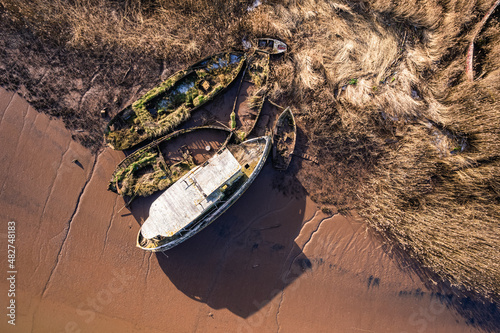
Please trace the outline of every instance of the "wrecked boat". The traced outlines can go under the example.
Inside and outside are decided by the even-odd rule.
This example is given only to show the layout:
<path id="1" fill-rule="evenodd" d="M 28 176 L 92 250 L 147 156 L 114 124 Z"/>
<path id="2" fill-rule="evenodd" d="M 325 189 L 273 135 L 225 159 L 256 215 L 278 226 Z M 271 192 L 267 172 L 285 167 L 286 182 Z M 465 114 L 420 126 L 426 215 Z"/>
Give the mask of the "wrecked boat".
<path id="1" fill-rule="evenodd" d="M 283 42 L 279 40 L 271 38 L 258 38 L 257 41 L 257 45 L 258 49 L 267 53 L 272 54 L 278 54 L 283 53 L 287 51 L 287 45 Z"/>
<path id="2" fill-rule="evenodd" d="M 261 170 L 269 153 L 271 144 L 271 137 L 265 136 L 248 140 L 240 144 L 229 144 L 202 165 L 191 170 L 178 180 L 153 202 L 149 212 L 149 216 L 142 226 L 137 237 L 137 246 L 142 249 L 150 251 L 165 251 L 181 243 L 206 227 L 224 212 L 239 198 L 255 179 Z"/>
<path id="3" fill-rule="evenodd" d="M 296 125 L 293 114 L 289 108 L 286 108 L 280 115 L 277 120 L 273 133 L 273 140 L 272 159 L 274 168 L 280 170 L 286 170 L 290 164 L 295 147 L 296 141 Z"/>
<path id="4" fill-rule="evenodd" d="M 265 99 L 267 95 L 267 80 L 269 73 L 269 54 L 257 50 L 247 56 L 247 64 L 238 89 L 238 94 L 235 101 L 235 113 L 231 115 L 230 128 L 235 130 L 237 137 L 243 142 L 253 130 L 262 110 Z"/>
<path id="5" fill-rule="evenodd" d="M 185 70 L 179 71 L 158 86 L 152 89 L 140 98 L 113 117 L 106 127 L 104 135 L 106 143 L 114 149 L 119 150 L 129 149 L 148 139 L 152 139 L 170 132 L 189 118 L 192 112 L 214 98 L 229 86 L 236 78 L 244 66 L 246 58 L 245 54 L 241 52 L 225 52 L 208 57 L 192 65 Z"/>
<path id="6" fill-rule="evenodd" d="M 174 183 L 192 169 L 212 157 L 224 144 L 228 139 L 230 132 L 227 128 L 212 126 L 204 126 L 180 130 L 164 136 L 143 147 L 127 157 L 117 165 L 108 186 L 108 190 L 127 197 L 148 196 L 157 191 L 164 190 Z M 205 138 L 210 137 L 212 142 L 194 142 L 194 147 L 188 147 L 182 139 L 194 134 Z"/>

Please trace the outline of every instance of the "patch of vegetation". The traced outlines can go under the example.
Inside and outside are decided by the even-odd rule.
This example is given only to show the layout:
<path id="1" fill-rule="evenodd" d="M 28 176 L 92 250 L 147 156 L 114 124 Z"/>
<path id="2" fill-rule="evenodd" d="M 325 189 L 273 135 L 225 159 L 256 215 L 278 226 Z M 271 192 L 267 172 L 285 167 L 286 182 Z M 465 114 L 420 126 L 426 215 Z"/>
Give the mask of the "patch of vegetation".
<path id="1" fill-rule="evenodd" d="M 160 158 L 157 152 L 153 152 L 149 149 L 136 151 L 133 163 L 117 168 L 114 173 L 112 179 L 109 184 L 109 189 L 123 196 L 127 196 L 131 197 L 138 196 L 148 196 L 156 192 L 167 188 L 195 166 L 193 158 L 187 154 L 184 155 L 183 160 L 172 165 L 164 164 Z"/>
<path id="2" fill-rule="evenodd" d="M 249 98 L 249 104 L 250 108 L 254 109 L 258 109 L 262 107 L 263 102 L 264 104 L 265 95 L 259 95 L 257 94 L 250 97 Z"/>
<path id="3" fill-rule="evenodd" d="M 205 97 L 201 95 L 202 96 L 198 96 L 193 100 L 193 104 L 195 107 L 203 104 L 204 102 L 205 104 Z"/>
<path id="4" fill-rule="evenodd" d="M 456 1 L 441 3 L 422 1 L 417 5 L 409 1 L 346 2 L 331 4 L 324 0 L 311 5 L 288 3 L 286 10 L 266 3 L 252 15 L 252 21 L 261 23 L 253 29 L 260 35 L 287 36 L 287 43 L 294 52 L 273 67 L 269 81 L 270 99 L 282 105 L 293 105 L 302 113 L 296 120 L 312 141 L 312 151 L 319 154 L 320 165 L 299 170 L 298 178 L 316 202 L 325 205 L 335 204 L 338 209 L 357 208 L 375 229 L 445 281 L 459 287 L 464 291 L 472 290 L 500 301 L 500 276 L 494 272 L 499 271 L 500 239 L 496 230 L 500 219 L 500 174 L 499 170 L 500 134 L 500 118 L 500 89 L 490 87 L 500 87 L 500 32 L 497 16 L 483 31 L 490 39 L 481 68 L 481 76 L 472 83 L 464 81 L 465 55 L 469 34 L 490 5 L 471 5 Z M 459 137 L 467 137 L 468 148 L 457 154 L 450 153 L 459 145 Z M 445 141 L 440 133 L 443 129 L 455 134 Z M 413 90 L 419 91 L 418 98 L 414 97 Z M 333 41 L 327 32 L 335 34 Z M 380 81 L 392 84 L 378 85 Z"/>
<path id="5" fill-rule="evenodd" d="M 194 99 L 198 97 L 199 93 L 198 89 L 194 88 L 191 88 L 186 94 L 186 105 L 189 107 L 193 107 L 194 105 Z"/>
<path id="6" fill-rule="evenodd" d="M 164 94 L 171 89 L 174 84 L 176 83 L 187 74 L 187 70 L 183 70 L 178 72 L 159 85 L 150 90 L 140 98 L 134 102 L 132 106 L 135 112 L 140 112 L 141 114 L 143 109 L 148 113 L 146 109 L 146 105 L 159 96 Z"/>
<path id="7" fill-rule="evenodd" d="M 245 141 L 247 138 L 247 133 L 244 131 L 241 130 L 237 130 L 233 133 L 235 133 L 235 142 L 236 142 L 240 143 Z"/>
<path id="8" fill-rule="evenodd" d="M 237 124 L 236 123 L 236 115 L 234 111 L 230 114 L 230 129 L 232 130 L 236 129 Z"/>

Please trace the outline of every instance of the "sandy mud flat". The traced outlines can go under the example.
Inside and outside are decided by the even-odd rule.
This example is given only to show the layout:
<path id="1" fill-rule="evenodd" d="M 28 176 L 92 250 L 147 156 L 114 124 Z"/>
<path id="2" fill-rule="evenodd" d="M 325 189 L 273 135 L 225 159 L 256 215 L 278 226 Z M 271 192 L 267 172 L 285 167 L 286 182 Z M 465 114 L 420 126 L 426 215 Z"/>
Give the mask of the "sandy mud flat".
<path id="1" fill-rule="evenodd" d="M 478 331 L 446 303 L 446 298 L 429 290 L 415 273 L 401 266 L 380 241 L 355 214 L 349 218 L 339 215 L 327 216 L 304 194 L 284 195 L 275 186 L 280 174 L 273 170 L 269 162 L 250 189 L 220 218 L 202 232 L 166 253 L 147 253 L 134 246 L 141 219 L 147 218 L 149 206 L 156 196 L 136 199 L 129 210 L 119 196 L 106 190 L 111 174 L 125 154 L 107 149 L 95 156 L 74 141 L 62 123 L 37 112 L 16 94 L 0 89 L 0 212 L 1 238 L 0 266 L 5 277 L 7 270 L 7 221 L 16 221 L 16 326 L 9 325 L 4 313 L 0 322 L 1 332 L 351 332 L 473 332 Z M 6 313 L 8 282 L 4 277 L 0 281 L 0 303 Z"/>

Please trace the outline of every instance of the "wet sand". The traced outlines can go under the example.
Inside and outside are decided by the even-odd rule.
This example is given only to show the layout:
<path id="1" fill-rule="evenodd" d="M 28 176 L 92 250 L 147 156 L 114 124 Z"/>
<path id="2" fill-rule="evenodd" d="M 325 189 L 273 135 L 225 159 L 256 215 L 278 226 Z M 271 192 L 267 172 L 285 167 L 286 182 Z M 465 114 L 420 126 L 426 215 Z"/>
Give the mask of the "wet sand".
<path id="1" fill-rule="evenodd" d="M 277 332 L 477 332 L 441 296 L 429 290 L 412 270 L 403 268 L 385 249 L 382 242 L 357 217 L 327 216 L 304 194 L 284 195 L 278 186 L 283 177 L 268 163 L 253 185 L 224 215 L 203 231 L 177 247 L 164 253 L 147 253 L 134 246 L 141 219 L 146 218 L 153 197 L 137 199 L 129 210 L 119 196 L 106 190 L 110 176 L 125 154 L 106 149 L 95 157 L 74 141 L 61 122 L 38 113 L 18 96 L 0 88 L 0 168 L 0 211 L 2 248 L 6 249 L 7 221 L 16 221 L 16 327 L 9 325 L 5 317 L 0 323 L 0 332 Z M 3 278 L 0 283 L 1 303 L 6 309 L 8 282 Z M 7 253 L 5 249 L 0 261 L 3 271 L 7 270 Z"/>

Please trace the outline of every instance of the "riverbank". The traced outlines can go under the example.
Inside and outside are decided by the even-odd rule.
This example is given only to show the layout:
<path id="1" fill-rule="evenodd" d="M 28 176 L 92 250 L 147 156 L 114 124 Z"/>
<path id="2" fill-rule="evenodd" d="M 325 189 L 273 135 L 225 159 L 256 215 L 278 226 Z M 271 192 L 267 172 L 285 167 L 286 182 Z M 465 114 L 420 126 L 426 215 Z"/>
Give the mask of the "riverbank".
<path id="1" fill-rule="evenodd" d="M 63 119 L 73 138 L 96 153 L 102 148 L 103 110 L 112 116 L 176 71 L 207 55 L 232 48 L 240 49 L 260 36 L 274 36 L 288 43 L 288 52 L 272 63 L 267 83 L 270 100 L 292 108 L 299 126 L 300 152 L 318 161 L 319 165 L 310 168 L 305 163 L 293 173 L 314 201 L 326 207 L 334 204 L 343 213 L 355 208 L 383 236 L 432 272 L 432 281 L 459 287 L 465 299 L 471 290 L 478 299 L 500 300 L 499 232 L 500 208 L 499 186 L 500 164 L 500 95 L 499 84 L 500 35 L 498 9 L 483 26 L 482 19 L 493 8 L 494 0 L 470 3 L 457 0 L 443 2 L 379 1 L 334 2 L 321 0 L 301 3 L 285 0 L 242 4 L 241 0 L 230 0 L 222 2 L 158 0 L 151 4 L 136 0 L 122 2 L 99 0 L 70 4 L 64 1 L 3 0 L 0 6 L 0 85 L 18 92 L 41 112 Z M 284 191 L 297 190 L 290 177 L 284 176 L 277 181 Z M 201 121 L 209 120 L 211 113 L 198 112 Z M 472 43 L 476 54 L 467 58 Z M 232 95 L 228 92 L 211 106 Z"/>
<path id="2" fill-rule="evenodd" d="M 351 217 L 325 215 L 301 190 L 287 195 L 275 184 L 280 175 L 268 163 L 255 182 L 236 204 L 204 231 L 168 252 L 155 254 L 144 252 L 134 246 L 141 219 L 145 218 L 152 198 L 137 199 L 128 210 L 119 196 L 106 190 L 109 178 L 118 162 L 124 157 L 123 153 L 105 149 L 96 156 L 73 140 L 61 121 L 37 112 L 16 94 L 0 89 L 0 121 L 1 169 L 0 219 L 6 233 L 7 221 L 16 221 L 17 309 L 16 327 L 12 327 L 3 319 L 0 329 L 6 332 L 32 331 L 71 332 L 130 332 L 141 331 L 162 332 L 166 328 L 180 332 L 273 332 L 277 331 L 326 332 L 393 331 L 480 332 L 470 325 L 470 318 L 461 316 L 451 305 L 451 295 L 439 294 L 427 288 L 410 267 L 400 267 L 401 263 L 354 212 Z M 0 267 L 7 267 L 7 255 L 0 259 Z M 8 290 L 7 280 L 0 282 L 1 290 Z M 1 242 L 6 246 L 6 236 Z"/>

